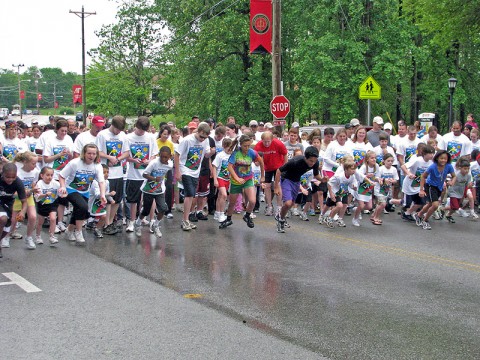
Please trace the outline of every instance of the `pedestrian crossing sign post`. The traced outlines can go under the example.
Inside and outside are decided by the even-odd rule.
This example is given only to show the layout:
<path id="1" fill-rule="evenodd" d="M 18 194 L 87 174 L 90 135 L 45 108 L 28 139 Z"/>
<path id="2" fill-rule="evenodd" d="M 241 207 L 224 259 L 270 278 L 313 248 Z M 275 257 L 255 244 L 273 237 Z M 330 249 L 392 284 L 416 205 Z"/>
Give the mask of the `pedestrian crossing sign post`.
<path id="1" fill-rule="evenodd" d="M 359 99 L 366 100 L 380 100 L 381 98 L 381 86 L 376 82 L 372 76 L 369 76 L 359 87 Z"/>

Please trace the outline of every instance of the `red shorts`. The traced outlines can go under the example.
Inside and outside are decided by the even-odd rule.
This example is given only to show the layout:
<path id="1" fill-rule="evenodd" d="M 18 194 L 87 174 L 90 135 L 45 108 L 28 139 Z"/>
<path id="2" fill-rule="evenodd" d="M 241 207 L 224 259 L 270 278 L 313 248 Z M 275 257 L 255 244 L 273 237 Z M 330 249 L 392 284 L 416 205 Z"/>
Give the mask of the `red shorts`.
<path id="1" fill-rule="evenodd" d="M 450 198 L 450 206 L 451 210 L 458 210 L 460 207 L 460 203 L 462 199 L 451 197 Z"/>
<path id="2" fill-rule="evenodd" d="M 210 176 L 208 175 L 203 175 L 198 178 L 198 184 L 197 189 L 196 196 L 200 197 L 204 197 L 208 196 L 210 191 L 209 192 Z"/>
<path id="3" fill-rule="evenodd" d="M 324 177 L 328 177 L 328 179 L 332 178 L 334 176 L 335 172 L 326 170 L 322 170 L 322 171 Z"/>
<path id="4" fill-rule="evenodd" d="M 218 179 L 218 188 L 222 188 L 222 187 L 227 189 L 228 190 L 230 186 L 230 181 L 228 180 L 229 181 L 219 178 Z"/>

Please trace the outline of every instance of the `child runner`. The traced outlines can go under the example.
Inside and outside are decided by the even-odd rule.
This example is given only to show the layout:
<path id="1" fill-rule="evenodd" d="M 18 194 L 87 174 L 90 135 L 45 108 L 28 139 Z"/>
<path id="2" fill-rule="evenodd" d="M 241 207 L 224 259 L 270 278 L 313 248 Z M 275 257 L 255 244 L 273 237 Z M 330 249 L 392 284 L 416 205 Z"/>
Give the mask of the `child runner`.
<path id="1" fill-rule="evenodd" d="M 15 195 L 16 193 L 22 204 L 22 209 L 17 216 L 17 221 L 23 221 L 27 210 L 27 203 L 25 189 L 22 181 L 17 176 L 17 168 L 15 164 L 11 163 L 3 164 L 3 169 L 0 178 L 0 237 L 1 241 L 0 252 L 0 259 L 2 256 L 1 248 L 10 248 L 10 239 L 6 236 L 10 231 L 13 204 L 15 199 Z"/>
<path id="2" fill-rule="evenodd" d="M 46 217 L 49 217 L 49 241 L 52 246 L 58 243 L 58 240 L 55 236 L 56 220 L 58 203 L 57 198 L 60 185 L 57 180 L 53 180 L 54 172 L 52 168 L 46 166 L 40 171 L 39 178 L 40 178 L 35 187 L 35 196 L 37 215 L 36 238 L 36 244 L 44 244 L 43 240 L 41 237 L 41 232 L 42 226 Z"/>
<path id="3" fill-rule="evenodd" d="M 166 180 L 168 172 L 173 169 L 173 164 L 171 160 L 171 149 L 167 146 L 162 146 L 160 150 L 158 160 L 153 161 L 148 165 L 143 174 L 145 179 L 141 187 L 141 190 L 143 194 L 143 206 L 140 215 L 136 220 L 135 233 L 137 236 L 141 236 L 140 226 L 142 221 L 150 212 L 154 202 L 156 203 L 157 217 L 154 221 L 150 231 L 158 237 L 163 237 L 160 228 L 160 222 L 163 218 L 165 213 L 169 210 L 165 200 Z"/>
<path id="4" fill-rule="evenodd" d="M 359 218 L 361 213 L 364 209 L 371 210 L 373 206 L 372 201 L 374 186 L 373 182 L 376 182 L 379 177 L 379 167 L 376 161 L 376 155 L 374 151 L 368 150 L 365 156 L 365 163 L 357 170 L 355 174 L 358 184 L 358 190 L 353 192 L 358 204 L 354 211 L 352 222 L 353 226 L 360 226 Z M 372 215 L 371 220 L 374 225 L 381 225 L 381 220 L 377 219 Z M 364 177 L 368 181 L 363 181 Z"/>
<path id="5" fill-rule="evenodd" d="M 37 181 L 39 172 L 36 166 L 38 162 L 38 156 L 28 150 L 27 152 L 19 153 L 15 156 L 14 161 L 16 163 L 22 164 L 22 166 L 17 166 L 17 175 L 23 183 L 25 187 L 25 191 L 27 199 L 27 214 L 28 218 L 27 227 L 27 234 L 25 241 L 28 249 L 35 249 L 36 247 L 33 238 L 36 222 L 35 202 L 33 196 L 33 190 Z M 15 229 L 17 213 L 22 209 L 22 205 L 20 201 L 16 199 L 13 206 L 12 229 Z"/>
<path id="6" fill-rule="evenodd" d="M 224 138 L 222 142 L 222 151 L 218 152 L 218 149 L 215 159 L 212 164 L 214 171 L 213 170 L 214 185 L 217 190 L 217 194 L 216 209 L 214 219 L 221 223 L 226 220 L 225 209 L 226 201 L 228 196 L 227 191 L 230 185 L 230 175 L 228 169 L 229 160 L 231 153 L 228 151 L 232 144 L 232 139 L 228 138 Z"/>
<path id="7" fill-rule="evenodd" d="M 471 190 L 473 186 L 472 175 L 470 171 L 470 163 L 467 157 L 462 157 L 455 163 L 456 173 L 456 181 L 454 185 L 449 187 L 447 191 L 447 194 L 450 200 L 449 202 L 449 206 L 445 206 L 444 208 L 440 207 L 440 211 L 442 212 L 448 211 L 445 217 L 450 223 L 456 223 L 452 216 L 455 211 L 460 209 L 464 197 L 468 197 L 470 208 L 470 216 L 476 219 L 478 218 L 474 210 L 474 199 Z"/>
<path id="8" fill-rule="evenodd" d="M 110 185 L 108 180 L 109 174 L 109 168 L 107 164 L 102 164 L 103 174 L 105 182 L 105 196 L 107 200 L 106 204 L 101 204 L 100 193 L 100 188 L 97 180 L 93 181 L 89 191 L 88 206 L 90 215 L 93 219 L 93 226 L 94 236 L 99 238 L 103 238 L 103 231 L 105 228 L 105 224 L 106 220 L 109 215 L 111 204 L 115 203 L 113 196 L 115 196 L 115 191 L 110 191 Z"/>
<path id="9" fill-rule="evenodd" d="M 373 224 L 377 225 L 382 224 L 380 216 L 385 208 L 387 203 L 387 199 L 392 196 L 392 189 L 393 185 L 399 180 L 397 168 L 393 167 L 393 163 L 395 159 L 394 155 L 387 153 L 384 156 L 382 161 L 383 163 L 379 170 L 379 182 L 375 184 L 374 194 L 377 201 L 377 205 L 374 212 L 372 216 L 372 220 Z"/>
<path id="10" fill-rule="evenodd" d="M 456 178 L 455 170 L 451 164 L 451 155 L 446 151 L 440 151 L 433 157 L 433 162 L 421 176 L 419 197 L 426 197 L 427 203 L 417 215 L 416 218 L 417 225 L 421 220 L 421 225 L 424 230 L 432 230 L 428 220 L 433 213 L 439 206 L 439 200 L 448 174 L 451 174 L 451 179 L 446 182 L 447 186 L 455 186 Z"/>
<path id="11" fill-rule="evenodd" d="M 435 150 L 432 146 L 426 145 L 422 152 L 422 156 L 413 156 L 408 163 L 403 165 L 402 168 L 405 174 L 405 178 L 402 187 L 402 191 L 405 196 L 404 203 L 410 206 L 408 208 L 405 212 L 402 212 L 402 219 L 409 221 L 417 221 L 413 214 L 420 208 L 425 205 L 425 199 L 419 196 L 421 176 L 431 164 L 431 161 L 435 153 Z"/>
<path id="12" fill-rule="evenodd" d="M 350 155 L 345 155 L 340 161 L 340 166 L 341 166 L 329 180 L 327 185 L 328 187 L 328 194 L 325 207 L 324 208 L 319 216 L 319 223 L 325 225 L 330 228 L 334 228 L 334 217 L 338 214 L 339 218 L 336 224 L 340 227 L 344 227 L 346 226 L 343 219 L 347 206 L 349 189 L 357 190 L 357 183 L 355 175 L 356 169 L 356 165 L 352 156 Z M 327 212 L 332 206 L 333 208 L 327 216 Z"/>
<path id="13" fill-rule="evenodd" d="M 313 175 L 319 182 L 322 178 L 319 169 L 319 165 L 318 161 L 319 155 L 318 149 L 310 145 L 305 151 L 305 155 L 296 156 L 278 169 L 275 176 L 275 190 L 277 195 L 282 194 L 283 204 L 279 214 L 275 218 L 277 221 L 277 232 L 284 233 L 285 231 L 286 216 L 289 210 L 294 204 L 300 189 L 300 182 L 301 176 L 310 170 L 313 170 Z M 281 190 L 280 187 L 280 179 L 281 181 Z"/>
<path id="14" fill-rule="evenodd" d="M 239 139 L 235 139 L 229 149 L 232 153 L 229 159 L 228 169 L 230 173 L 230 187 L 229 204 L 227 212 L 227 219 L 220 224 L 219 228 L 225 228 L 233 224 L 231 218 L 238 195 L 244 192 L 248 201 L 246 212 L 243 218 L 249 228 L 254 228 L 254 223 L 250 216 L 255 205 L 256 199 L 255 189 L 253 181 L 253 174 L 251 166 L 252 162 L 258 162 L 261 170 L 260 182 L 263 183 L 265 180 L 263 160 L 256 151 L 250 148 L 252 141 L 251 137 L 247 135 L 242 135 Z M 240 146 L 239 150 L 236 145 Z"/>
<path id="15" fill-rule="evenodd" d="M 82 231 L 83 223 L 88 217 L 88 205 L 87 200 L 89 196 L 89 189 L 94 179 L 97 180 L 100 188 L 100 195 L 101 205 L 106 204 L 105 191 L 105 185 L 102 166 L 99 164 L 100 159 L 98 147 L 93 144 L 86 144 L 79 157 L 69 162 L 65 168 L 60 172 L 59 177 L 60 187 L 58 191 L 59 196 L 67 195 L 67 199 L 73 204 L 73 210 L 69 224 L 66 233 L 68 240 L 75 241 L 79 244 L 84 244 L 85 242 Z"/>

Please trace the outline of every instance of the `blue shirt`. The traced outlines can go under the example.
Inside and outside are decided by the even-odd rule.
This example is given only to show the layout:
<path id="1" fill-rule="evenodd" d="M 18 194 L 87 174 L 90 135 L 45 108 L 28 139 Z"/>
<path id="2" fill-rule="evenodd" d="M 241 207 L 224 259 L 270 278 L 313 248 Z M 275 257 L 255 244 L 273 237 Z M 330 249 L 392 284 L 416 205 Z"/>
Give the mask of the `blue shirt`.
<path id="1" fill-rule="evenodd" d="M 428 176 L 426 180 L 426 182 L 428 185 L 437 187 L 442 192 L 444 183 L 448 174 L 450 174 L 454 173 L 454 169 L 452 165 L 449 163 L 446 164 L 444 169 L 442 173 L 439 172 L 438 166 L 435 162 L 433 164 L 429 166 L 425 172 L 429 175 Z"/>

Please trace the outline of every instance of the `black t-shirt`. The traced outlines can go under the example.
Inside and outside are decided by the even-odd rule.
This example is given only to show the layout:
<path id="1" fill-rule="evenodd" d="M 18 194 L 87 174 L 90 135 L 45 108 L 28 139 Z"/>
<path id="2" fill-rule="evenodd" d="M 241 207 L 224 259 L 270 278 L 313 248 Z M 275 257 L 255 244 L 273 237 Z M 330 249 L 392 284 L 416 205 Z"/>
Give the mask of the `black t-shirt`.
<path id="1" fill-rule="evenodd" d="M 70 133 L 66 134 L 69 135 L 71 137 L 73 142 L 75 142 L 76 137 L 80 134 L 77 132 L 75 132 L 71 134 Z"/>
<path id="2" fill-rule="evenodd" d="M 3 176 L 0 179 L 0 204 L 3 204 L 9 207 L 13 206 L 15 192 L 20 200 L 26 199 L 25 187 L 22 181 L 18 177 L 14 180 L 12 184 L 8 184 L 3 180 Z"/>
<path id="3" fill-rule="evenodd" d="M 203 176 L 210 175 L 209 159 L 214 160 L 214 157 L 208 158 L 204 157 L 201 164 L 200 176 Z M 215 142 L 213 138 L 209 137 L 208 138 L 209 144 L 209 148 L 215 148 Z"/>
<path id="4" fill-rule="evenodd" d="M 302 154 L 298 156 L 294 157 L 282 166 L 280 167 L 281 177 L 283 179 L 287 179 L 294 182 L 299 182 L 302 175 L 313 168 L 313 175 L 315 176 L 319 174 L 319 161 L 316 162 L 313 167 L 309 167 L 305 160 L 305 158 Z"/>

